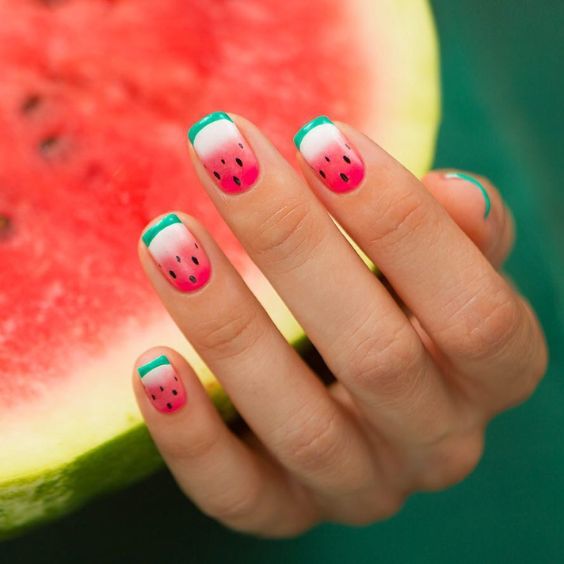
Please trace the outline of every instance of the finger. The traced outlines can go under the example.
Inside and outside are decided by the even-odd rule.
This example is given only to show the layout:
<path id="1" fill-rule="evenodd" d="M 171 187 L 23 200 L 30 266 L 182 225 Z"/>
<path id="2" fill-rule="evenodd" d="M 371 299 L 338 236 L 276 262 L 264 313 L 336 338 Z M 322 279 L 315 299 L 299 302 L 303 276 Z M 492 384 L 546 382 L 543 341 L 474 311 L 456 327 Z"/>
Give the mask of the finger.
<path id="1" fill-rule="evenodd" d="M 330 492 L 348 492 L 358 484 L 372 483 L 374 479 L 374 465 L 367 445 L 354 425 L 332 399 L 325 388 L 275 327 L 269 317 L 207 232 L 194 220 L 181 214 L 170 214 L 158 220 L 146 230 L 139 250 L 142 264 L 150 280 L 170 314 L 205 362 L 223 385 L 230 398 L 252 430 L 284 466 L 296 474 L 302 482 L 319 491 Z M 180 291 L 193 275 L 196 287 L 204 278 L 206 282 L 196 290 Z M 191 257 L 197 258 L 197 266 Z"/>
<path id="2" fill-rule="evenodd" d="M 191 155 L 200 178 L 218 209 L 257 265 L 267 277 L 298 320 L 335 375 L 351 392 L 368 419 L 386 438 L 401 442 L 425 441 L 444 422 L 442 416 L 447 414 L 447 394 L 433 364 L 410 323 L 386 290 L 360 259 L 339 231 L 325 209 L 305 185 L 297 173 L 264 136 L 248 121 L 236 116 L 224 118 L 221 126 L 214 126 L 219 121 L 209 123 L 212 114 L 191 129 L 190 136 L 194 146 Z M 232 179 L 245 174 L 247 165 L 253 171 L 251 183 L 241 182 L 240 189 L 234 190 Z M 429 405 L 444 406 L 430 416 Z M 237 156 L 241 144 L 251 154 Z"/>
<path id="3" fill-rule="evenodd" d="M 428 173 L 421 181 L 427 189 L 443 206 L 451 217 L 479 248 L 496 268 L 500 267 L 506 259 L 512 249 L 514 241 L 514 222 L 511 213 L 504 203 L 500 194 L 488 180 L 482 177 L 462 172 L 438 170 Z"/>
<path id="4" fill-rule="evenodd" d="M 229 431 L 211 402 L 199 380 L 182 357 L 170 349 L 159 347 L 146 352 L 137 360 L 133 383 L 139 406 L 156 445 L 181 488 L 204 512 L 238 530 L 273 535 L 285 535 L 303 530 L 312 524 L 315 518 L 304 494 L 296 487 L 292 487 L 281 469 L 255 453 Z"/>
<path id="5" fill-rule="evenodd" d="M 302 153 L 301 165 L 309 183 L 329 210 L 377 265 L 458 374 L 482 386 L 485 395 L 491 395 L 491 386 L 500 383 L 495 377 L 510 371 L 515 380 L 509 391 L 499 385 L 490 401 L 505 402 L 509 394 L 519 394 L 526 385 L 529 373 L 541 358 L 539 345 L 542 341 L 515 293 L 448 214 L 415 177 L 376 144 L 351 127 L 324 122 L 324 127 L 304 126 L 307 133 L 297 144 Z M 344 173 L 347 179 L 354 178 L 348 163 L 342 160 L 352 152 L 359 156 L 349 165 L 364 161 L 364 175 L 359 182 L 345 182 L 340 175 Z M 321 168 L 325 156 L 338 163 L 331 175 Z"/>

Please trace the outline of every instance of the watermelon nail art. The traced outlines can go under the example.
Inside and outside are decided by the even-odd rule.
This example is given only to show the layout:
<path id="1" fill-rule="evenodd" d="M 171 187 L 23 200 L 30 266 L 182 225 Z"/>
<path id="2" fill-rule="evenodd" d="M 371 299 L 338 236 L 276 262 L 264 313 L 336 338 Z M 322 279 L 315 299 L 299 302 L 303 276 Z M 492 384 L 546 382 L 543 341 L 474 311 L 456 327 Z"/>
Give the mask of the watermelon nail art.
<path id="1" fill-rule="evenodd" d="M 200 288 L 206 284 L 210 277 L 211 271 L 211 264 L 203 248 L 178 217 L 174 214 L 169 214 L 143 232 L 142 239 L 151 255 L 161 270 L 163 274 L 172 285 L 183 292 L 190 292 Z"/>
<path id="2" fill-rule="evenodd" d="M 186 393 L 182 382 L 167 357 L 163 355 L 141 366 L 137 369 L 146 394 L 153 405 L 159 412 L 168 413 L 176 411 L 186 403 Z"/>
<path id="3" fill-rule="evenodd" d="M 341 132 L 330 119 L 321 115 L 303 126 L 294 137 L 294 143 L 308 164 L 327 187 L 334 192 L 341 193 L 351 191 L 359 185 L 364 177 L 364 164 L 360 156 Z"/>
<path id="4" fill-rule="evenodd" d="M 223 191 L 230 194 L 236 194 L 247 190 L 256 182 L 259 172 L 258 162 L 254 153 L 246 140 L 230 117 L 225 112 L 215 112 L 206 116 L 191 127 L 188 135 L 196 153 L 210 176 Z"/>

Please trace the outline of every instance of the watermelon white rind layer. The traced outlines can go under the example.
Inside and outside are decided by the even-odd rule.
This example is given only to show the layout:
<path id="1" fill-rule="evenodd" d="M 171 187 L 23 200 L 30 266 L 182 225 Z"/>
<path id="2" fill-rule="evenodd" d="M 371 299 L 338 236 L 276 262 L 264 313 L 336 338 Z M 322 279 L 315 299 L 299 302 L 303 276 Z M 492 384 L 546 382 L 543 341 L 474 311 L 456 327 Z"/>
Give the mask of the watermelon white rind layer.
<path id="1" fill-rule="evenodd" d="M 216 380 L 164 313 L 152 310 L 146 319 L 145 330 L 140 334 L 139 327 L 123 325 L 111 351 L 96 356 L 96 360 L 81 369 L 81 377 L 42 396 L 42 402 L 19 406 L 17 419 L 7 418 L 0 412 L 0 450 L 2 457 L 0 472 L 0 538 L 8 537 L 33 525 L 64 514 L 96 495 L 122 486 L 146 475 L 162 464 L 143 424 L 131 390 L 130 375 L 135 357 L 147 347 L 166 343 L 184 354 L 199 375 L 226 420 L 234 419 L 235 412 Z M 437 43 L 429 5 L 426 0 L 355 0 L 345 4 L 356 24 L 355 37 L 361 49 L 377 58 L 377 72 L 367 74 L 363 83 L 366 97 L 362 104 L 366 109 L 361 128 L 419 176 L 431 166 L 439 117 L 439 92 Z M 300 350 L 307 344 L 303 331 L 261 274 L 251 263 L 242 273 L 245 279 L 289 342 Z M 75 358 L 72 350 L 68 350 L 68 365 L 73 371 L 85 357 Z M 102 423 L 99 416 L 100 410 L 105 410 Z M 392 53 L 387 60 L 381 53 Z"/>

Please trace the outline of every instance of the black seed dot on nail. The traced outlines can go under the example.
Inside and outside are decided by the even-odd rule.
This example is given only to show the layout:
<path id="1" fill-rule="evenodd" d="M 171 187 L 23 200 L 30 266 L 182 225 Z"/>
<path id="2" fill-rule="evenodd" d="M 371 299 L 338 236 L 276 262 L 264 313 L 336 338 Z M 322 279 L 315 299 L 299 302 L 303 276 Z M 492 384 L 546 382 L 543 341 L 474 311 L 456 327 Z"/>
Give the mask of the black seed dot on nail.
<path id="1" fill-rule="evenodd" d="M 178 379 L 175 375 L 174 377 L 174 380 L 177 381 L 178 381 Z"/>
<path id="2" fill-rule="evenodd" d="M 191 275 L 190 274 L 189 279 L 190 281 L 194 283 L 198 280 L 197 279 L 195 276 Z"/>
<path id="3" fill-rule="evenodd" d="M 244 147 L 242 143 L 238 143 L 239 146 L 242 150 Z"/>
<path id="4" fill-rule="evenodd" d="M 199 259 L 198 261 L 197 257 L 193 256 L 191 258 L 193 263 L 196 265 L 199 265 Z"/>
<path id="5" fill-rule="evenodd" d="M 349 164 L 351 163 L 351 159 L 348 156 L 344 155 L 343 158 L 344 161 Z"/>
<path id="6" fill-rule="evenodd" d="M 233 181 L 239 186 L 241 185 L 241 181 L 237 176 L 233 176 Z"/>
<path id="7" fill-rule="evenodd" d="M 224 164 L 225 164 L 225 160 L 223 159 L 221 159 L 221 163 Z"/>
<path id="8" fill-rule="evenodd" d="M 347 175 L 343 173 L 340 173 L 340 175 L 341 179 L 345 182 L 348 182 L 349 179 Z"/>
<path id="9" fill-rule="evenodd" d="M 243 161 L 239 158 L 237 157 L 235 160 L 237 164 L 241 167 L 243 166 Z"/>
<path id="10" fill-rule="evenodd" d="M 193 243 L 195 244 L 195 248 L 199 248 L 197 243 Z"/>
<path id="11" fill-rule="evenodd" d="M 319 173 L 321 177 L 325 179 L 326 177 L 326 176 L 323 170 L 320 170 Z"/>
<path id="12" fill-rule="evenodd" d="M 324 157 L 327 162 L 330 162 L 330 158 L 327 156 Z"/>
<path id="13" fill-rule="evenodd" d="M 163 386 L 159 386 L 161 391 L 164 391 L 164 387 Z"/>
<path id="14" fill-rule="evenodd" d="M 346 148 L 350 150 L 352 148 L 347 144 L 345 144 Z"/>
<path id="15" fill-rule="evenodd" d="M 221 177 L 220 174 L 216 171 L 213 171 L 214 176 L 218 179 L 222 178 Z"/>
<path id="16" fill-rule="evenodd" d="M 176 258 L 177 262 L 179 262 L 180 264 L 181 260 L 180 256 L 176 256 Z"/>
<path id="17" fill-rule="evenodd" d="M 167 407 L 168 409 L 172 409 L 172 405 L 171 403 L 167 403 Z"/>
<path id="18" fill-rule="evenodd" d="M 177 390 L 174 390 L 173 388 L 172 393 L 172 394 L 176 396 L 178 394 Z"/>
<path id="19" fill-rule="evenodd" d="M 174 271 L 170 270 L 169 271 L 169 275 L 174 279 L 176 279 L 176 273 Z"/>
<path id="20" fill-rule="evenodd" d="M 156 398 L 156 396 L 152 394 L 151 396 L 154 401 Z"/>

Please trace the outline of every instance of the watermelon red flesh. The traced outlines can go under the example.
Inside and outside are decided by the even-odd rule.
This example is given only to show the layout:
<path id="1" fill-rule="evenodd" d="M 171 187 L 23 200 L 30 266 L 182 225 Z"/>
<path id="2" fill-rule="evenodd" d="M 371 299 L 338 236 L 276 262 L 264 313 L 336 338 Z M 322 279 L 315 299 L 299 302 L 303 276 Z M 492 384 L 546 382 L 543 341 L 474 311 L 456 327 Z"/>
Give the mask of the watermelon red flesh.
<path id="1" fill-rule="evenodd" d="M 140 418 L 130 389 L 129 374 L 135 356 L 149 345 L 167 343 L 183 348 L 183 342 L 145 280 L 136 257 L 137 238 L 147 222 L 162 212 L 179 209 L 197 216 L 214 235 L 291 342 L 302 334 L 218 215 L 195 178 L 186 153 L 186 127 L 206 113 L 221 109 L 243 114 L 264 129 L 286 157 L 293 159 L 292 134 L 307 120 L 322 113 L 363 127 L 419 172 L 427 166 L 432 150 L 437 117 L 436 52 L 427 4 L 424 0 L 353 0 L 285 0 L 216 0 L 208 2 L 181 0 L 70 0 L 55 2 L 0 0 L 0 279 L 0 533 L 64 511 L 94 492 L 131 479 L 146 469 L 132 464 L 145 452 L 129 450 L 127 460 L 112 459 L 114 478 L 67 483 L 92 471 L 90 452 L 101 452 L 115 438 L 139 429 Z M 207 378 L 205 368 L 190 349 L 184 349 L 201 377 Z"/>

